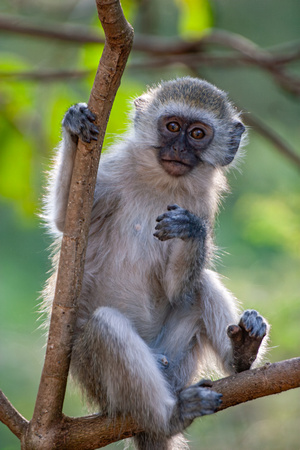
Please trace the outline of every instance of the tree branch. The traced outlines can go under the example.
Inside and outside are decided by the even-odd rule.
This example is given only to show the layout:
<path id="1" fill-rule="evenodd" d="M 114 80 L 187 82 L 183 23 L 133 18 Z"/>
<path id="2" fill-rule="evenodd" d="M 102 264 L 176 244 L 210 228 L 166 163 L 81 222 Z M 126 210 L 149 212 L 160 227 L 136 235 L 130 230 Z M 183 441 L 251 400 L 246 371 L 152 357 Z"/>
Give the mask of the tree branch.
<path id="1" fill-rule="evenodd" d="M 276 149 L 284 156 L 287 158 L 300 169 L 300 157 L 289 145 L 286 141 L 282 138 L 272 129 L 265 124 L 259 119 L 252 114 L 244 115 L 246 125 L 250 126 L 257 132 L 266 139 L 271 142 Z"/>
<path id="2" fill-rule="evenodd" d="M 52 448 L 52 444 L 58 432 L 60 422 L 62 418 L 62 410 L 69 367 L 73 335 L 76 318 L 77 299 L 80 294 L 93 198 L 100 154 L 111 107 L 122 76 L 131 47 L 133 38 L 133 30 L 125 19 L 120 5 L 119 0 L 96 0 L 98 13 L 106 38 L 105 44 L 88 104 L 97 117 L 96 124 L 100 130 L 98 141 L 87 145 L 79 140 L 71 183 L 64 233 L 62 241 L 55 293 L 49 330 L 47 350 L 34 412 L 27 435 L 23 440 L 24 448 L 45 449 Z"/>
<path id="3" fill-rule="evenodd" d="M 295 388 L 300 387 L 300 357 L 269 364 L 269 363 L 256 369 L 245 371 L 235 375 L 215 381 L 211 389 L 223 394 L 222 404 L 218 410 L 218 412 L 232 406 L 262 397 L 280 393 Z"/>
<path id="4" fill-rule="evenodd" d="M 198 64 L 201 59 L 201 54 L 205 45 L 217 45 L 235 50 L 239 53 L 239 57 L 237 61 L 258 66 L 272 75 L 275 80 L 282 88 L 296 96 L 300 96 L 300 80 L 286 72 L 282 66 L 285 64 L 298 59 L 300 55 L 299 43 L 293 43 L 292 49 L 289 55 L 273 55 L 269 51 L 261 49 L 251 41 L 240 35 L 223 30 L 217 30 L 211 29 L 209 34 L 205 35 L 198 40 L 187 42 L 177 38 L 167 39 L 163 39 L 160 37 L 141 35 L 136 37 L 135 42 L 133 46 L 134 50 L 141 51 L 154 55 L 169 56 L 159 61 L 157 60 L 152 62 L 153 66 L 174 64 L 174 62 L 184 62 L 192 53 L 193 63 L 197 63 L 196 53 L 199 57 Z M 45 25 L 41 26 L 33 24 L 23 18 L 6 15 L 0 15 L 0 29 L 5 31 L 24 34 L 30 36 L 57 39 L 70 42 L 83 43 L 103 43 L 103 39 L 88 29 L 85 32 L 83 27 L 74 26 L 65 24 L 63 28 L 59 30 L 51 28 Z M 224 56 L 220 55 L 220 62 L 224 62 Z M 215 55 L 214 64 L 218 60 Z M 285 49 L 290 48 L 286 43 Z M 177 58 L 173 57 L 177 54 Z M 170 55 L 173 56 L 170 60 Z"/>
<path id="5" fill-rule="evenodd" d="M 133 46 L 133 50 L 158 55 L 174 55 L 199 52 L 203 49 L 203 44 L 212 44 L 225 45 L 230 48 L 234 48 L 241 53 L 248 53 L 250 48 L 254 47 L 259 50 L 251 41 L 240 36 L 242 42 L 238 43 L 234 36 L 239 37 L 239 35 L 225 31 L 211 29 L 208 34 L 197 40 L 191 41 L 187 41 L 173 37 L 169 38 L 151 35 L 136 34 Z M 98 34 L 98 30 L 94 30 L 89 27 L 86 27 L 65 23 L 62 27 L 61 24 L 45 23 L 41 26 L 23 16 L 16 16 L 8 14 L 0 14 L 0 30 L 39 38 L 52 39 L 79 44 L 89 43 L 104 44 L 104 38 Z M 295 41 L 277 45 L 268 49 L 267 52 L 273 63 L 279 65 L 284 65 L 300 58 L 300 41 Z"/>
<path id="6" fill-rule="evenodd" d="M 20 439 L 22 435 L 28 427 L 29 422 L 17 411 L 9 401 L 2 391 L 0 389 L 0 421 L 4 424 Z"/>
<path id="7" fill-rule="evenodd" d="M 6 14 L 0 14 L 0 30 L 12 33 L 16 33 L 31 37 L 36 37 L 53 40 L 54 39 L 61 41 L 77 43 L 99 43 L 104 44 L 105 40 L 101 35 L 100 37 L 96 31 L 91 32 L 89 28 L 76 25 L 64 24 L 62 27 L 59 23 L 48 25 L 45 23 L 39 25 L 21 16 L 17 16 Z"/>
<path id="8" fill-rule="evenodd" d="M 300 387 L 300 358 L 292 359 L 266 365 L 256 369 L 250 370 L 228 377 L 212 382 L 212 389 L 222 394 L 222 404 L 219 408 L 218 411 L 265 396 L 281 393 L 281 392 Z M 120 417 L 113 420 L 103 416 L 97 414 L 78 418 L 73 418 L 64 416 L 62 434 L 57 437 L 57 447 L 53 445 L 53 449 L 65 450 L 76 448 L 83 448 L 86 450 L 92 450 L 132 436 L 141 431 L 130 417 Z"/>
<path id="9" fill-rule="evenodd" d="M 60 80 L 81 78 L 86 77 L 90 75 L 96 71 L 93 70 L 38 70 L 34 71 L 28 71 L 20 72 L 22 71 L 0 72 L 0 79 L 14 79 L 26 81 L 54 82 L 56 82 Z"/>

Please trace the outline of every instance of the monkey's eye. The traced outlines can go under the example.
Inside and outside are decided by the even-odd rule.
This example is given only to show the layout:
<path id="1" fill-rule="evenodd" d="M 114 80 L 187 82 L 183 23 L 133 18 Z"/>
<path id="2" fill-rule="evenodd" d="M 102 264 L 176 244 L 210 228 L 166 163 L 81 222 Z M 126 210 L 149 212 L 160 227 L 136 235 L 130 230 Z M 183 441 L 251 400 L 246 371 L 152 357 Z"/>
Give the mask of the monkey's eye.
<path id="1" fill-rule="evenodd" d="M 180 125 L 176 122 L 171 122 L 166 125 L 167 129 L 171 132 L 179 132 L 180 130 Z"/>
<path id="2" fill-rule="evenodd" d="M 190 133 L 190 134 L 193 139 L 199 139 L 197 140 L 204 138 L 205 134 L 204 130 L 200 128 L 194 128 Z"/>

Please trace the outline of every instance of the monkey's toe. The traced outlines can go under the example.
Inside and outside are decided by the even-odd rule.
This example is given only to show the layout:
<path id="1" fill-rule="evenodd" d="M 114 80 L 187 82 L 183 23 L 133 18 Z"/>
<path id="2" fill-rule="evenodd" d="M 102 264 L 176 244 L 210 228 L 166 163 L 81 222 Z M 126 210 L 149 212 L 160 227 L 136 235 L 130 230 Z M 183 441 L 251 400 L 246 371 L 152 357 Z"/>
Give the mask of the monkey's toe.
<path id="1" fill-rule="evenodd" d="M 187 388 L 182 391 L 180 395 L 181 405 L 181 413 L 185 419 L 193 419 L 200 416 L 212 414 L 218 409 L 222 402 L 222 395 L 208 388 L 200 387 L 196 384 Z"/>
<path id="2" fill-rule="evenodd" d="M 267 324 L 263 317 L 255 310 L 245 310 L 240 320 L 239 325 L 242 328 L 248 333 L 251 338 L 258 339 L 262 339 L 266 335 L 267 331 Z"/>
<path id="3" fill-rule="evenodd" d="M 227 329 L 227 334 L 229 337 L 229 338 L 234 340 L 237 341 L 242 339 L 242 330 L 240 326 L 236 325 L 229 325 Z"/>

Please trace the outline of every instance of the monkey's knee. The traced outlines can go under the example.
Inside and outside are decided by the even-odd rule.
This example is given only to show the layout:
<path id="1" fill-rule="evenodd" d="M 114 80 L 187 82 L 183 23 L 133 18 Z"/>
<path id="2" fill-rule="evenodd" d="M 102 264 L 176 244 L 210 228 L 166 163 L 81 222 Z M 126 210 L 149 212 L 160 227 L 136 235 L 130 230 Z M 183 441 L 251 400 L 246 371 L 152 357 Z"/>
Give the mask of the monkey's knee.
<path id="1" fill-rule="evenodd" d="M 92 385 L 101 387 L 101 394 L 103 398 L 109 399 L 109 404 L 112 414 L 117 411 L 122 411 L 131 415 L 145 430 L 154 429 L 163 432 L 166 428 L 176 401 L 169 389 L 168 385 L 157 365 L 156 359 L 147 345 L 134 329 L 129 319 L 116 309 L 109 307 L 99 307 L 93 314 L 82 333 L 76 340 L 74 344 L 74 361 L 75 369 L 80 367 L 83 383 L 88 385 L 92 379 Z M 93 387 L 95 393 L 98 388 Z"/>
<path id="2" fill-rule="evenodd" d="M 96 309 L 93 314 L 91 320 L 95 326 L 98 326 L 99 331 L 103 329 L 109 333 L 114 331 L 115 332 L 121 332 L 127 327 L 131 327 L 130 321 L 119 311 L 117 309 L 110 307 L 104 306 Z"/>

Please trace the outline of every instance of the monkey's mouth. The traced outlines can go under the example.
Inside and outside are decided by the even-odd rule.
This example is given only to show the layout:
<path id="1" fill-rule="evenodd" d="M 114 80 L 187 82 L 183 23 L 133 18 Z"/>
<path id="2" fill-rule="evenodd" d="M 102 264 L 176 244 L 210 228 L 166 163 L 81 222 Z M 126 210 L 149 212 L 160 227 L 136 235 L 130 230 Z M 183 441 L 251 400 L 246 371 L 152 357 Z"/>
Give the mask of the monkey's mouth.
<path id="1" fill-rule="evenodd" d="M 181 176 L 187 174 L 192 168 L 192 166 L 182 161 L 175 160 L 171 159 L 165 159 L 161 158 L 161 163 L 164 169 L 169 175 L 176 176 Z"/>

